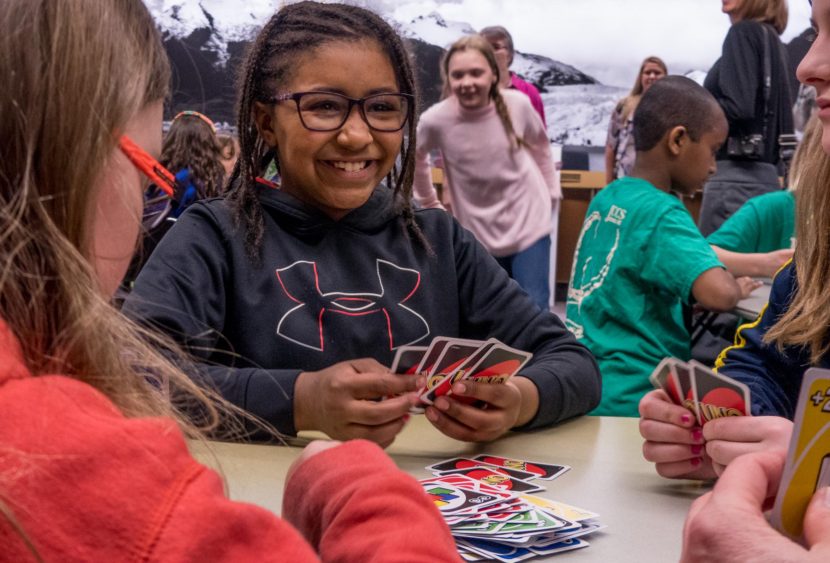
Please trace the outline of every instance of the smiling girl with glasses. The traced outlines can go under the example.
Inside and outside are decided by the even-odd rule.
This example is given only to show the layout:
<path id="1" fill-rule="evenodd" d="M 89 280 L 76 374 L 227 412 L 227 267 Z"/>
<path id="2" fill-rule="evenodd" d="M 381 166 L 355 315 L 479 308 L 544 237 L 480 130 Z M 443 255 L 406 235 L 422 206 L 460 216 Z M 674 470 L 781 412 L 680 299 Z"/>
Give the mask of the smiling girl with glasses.
<path id="1" fill-rule="evenodd" d="M 166 236 L 139 276 L 124 309 L 133 317 L 164 329 L 203 362 L 198 376 L 221 391 L 224 397 L 286 433 L 309 429 L 320 430 L 335 438 L 363 437 L 388 446 L 406 422 L 419 382 L 388 372 L 395 352 L 405 345 L 428 345 L 435 336 L 486 339 L 493 336 L 511 346 L 535 353 L 534 359 L 508 384 L 469 384 L 453 392 L 483 401 L 485 408 L 442 397 L 425 414 L 442 433 L 464 440 L 491 440 L 514 428 L 536 428 L 584 413 L 599 401 L 599 375 L 590 355 L 551 313 L 540 311 L 472 236 L 441 210 L 414 210 L 411 203 L 418 113 L 413 72 L 408 54 L 396 32 L 377 15 L 351 5 L 302 2 L 285 6 L 261 29 L 245 65 L 238 113 L 241 153 L 226 200 L 195 204 Z M 280 173 L 278 187 L 260 178 L 272 162 Z"/>

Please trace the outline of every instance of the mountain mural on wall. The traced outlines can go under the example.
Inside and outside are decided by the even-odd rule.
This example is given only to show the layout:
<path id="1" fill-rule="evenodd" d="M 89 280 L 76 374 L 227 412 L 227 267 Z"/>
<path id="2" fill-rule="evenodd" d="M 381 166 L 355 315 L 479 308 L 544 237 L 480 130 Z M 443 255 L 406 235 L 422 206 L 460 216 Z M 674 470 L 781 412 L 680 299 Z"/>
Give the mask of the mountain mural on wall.
<path id="1" fill-rule="evenodd" d="M 245 3 L 250 13 L 240 21 L 239 13 L 230 18 L 221 3 L 191 0 L 174 3 L 148 0 L 148 6 L 162 29 L 164 44 L 171 59 L 173 70 L 172 96 L 169 111 L 170 116 L 186 108 L 201 111 L 216 121 L 233 125 L 236 121 L 236 86 L 250 42 L 273 10 L 269 2 Z M 423 109 L 439 101 L 441 92 L 440 65 L 445 47 L 462 35 L 475 32 L 468 24 L 447 21 L 435 12 L 407 22 L 392 22 L 403 36 L 414 61 Z M 571 66 L 539 55 L 516 52 L 513 69 L 544 92 L 555 86 L 598 83 L 594 79 Z"/>

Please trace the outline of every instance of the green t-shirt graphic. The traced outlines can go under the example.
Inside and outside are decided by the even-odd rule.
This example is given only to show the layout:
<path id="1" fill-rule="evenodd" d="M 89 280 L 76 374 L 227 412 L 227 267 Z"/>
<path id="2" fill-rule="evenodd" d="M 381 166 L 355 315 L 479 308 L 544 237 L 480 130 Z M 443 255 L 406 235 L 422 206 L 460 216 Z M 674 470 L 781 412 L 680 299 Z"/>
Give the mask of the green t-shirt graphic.
<path id="1" fill-rule="evenodd" d="M 697 228 L 688 212 L 679 200 L 642 179 L 627 177 L 614 182 L 600 192 L 591 202 L 578 240 L 567 301 L 566 324 L 576 337 L 592 351 L 598 361 L 603 381 L 602 402 L 591 414 L 610 416 L 637 416 L 638 401 L 651 387 L 647 377 L 664 357 L 672 356 L 685 360 L 690 358 L 690 338 L 683 321 L 682 304 L 690 302 L 692 283 L 706 270 L 723 266 Z"/>
<path id="2" fill-rule="evenodd" d="M 795 225 L 795 198 L 793 192 L 782 190 L 754 197 L 750 199 L 722 224 L 720 228 L 706 238 L 709 243 L 733 252 L 748 253 L 764 253 L 792 247 Z"/>

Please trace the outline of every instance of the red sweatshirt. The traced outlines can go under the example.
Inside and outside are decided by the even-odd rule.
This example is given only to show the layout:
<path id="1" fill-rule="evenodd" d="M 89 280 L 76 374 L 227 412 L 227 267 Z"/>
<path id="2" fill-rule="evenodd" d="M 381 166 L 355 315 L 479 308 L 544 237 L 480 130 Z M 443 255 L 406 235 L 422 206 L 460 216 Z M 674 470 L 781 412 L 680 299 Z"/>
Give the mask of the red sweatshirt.
<path id="1" fill-rule="evenodd" d="M 452 538 L 438 512 L 413 478 L 399 471 L 380 448 L 362 440 L 323 451 L 303 464 L 287 484 L 283 511 L 312 545 L 308 544 L 290 524 L 259 507 L 227 500 L 219 476 L 192 459 L 183 437 L 173 420 L 161 418 L 126 419 L 105 396 L 87 384 L 60 375 L 33 377 L 22 362 L 18 344 L 6 325 L 0 321 L 0 501 L 11 513 L 44 561 L 317 561 L 316 549 L 324 561 L 459 561 Z M 0 512 L 0 561 L 25 561 L 34 559 L 21 537 Z"/>

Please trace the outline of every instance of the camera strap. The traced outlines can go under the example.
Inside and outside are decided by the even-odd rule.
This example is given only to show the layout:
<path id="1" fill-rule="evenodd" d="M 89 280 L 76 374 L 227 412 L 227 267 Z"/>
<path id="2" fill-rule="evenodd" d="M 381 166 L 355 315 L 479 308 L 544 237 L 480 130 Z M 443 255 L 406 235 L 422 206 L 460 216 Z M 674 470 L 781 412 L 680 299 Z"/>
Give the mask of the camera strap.
<path id="1" fill-rule="evenodd" d="M 764 100 L 763 123 L 763 128 L 762 132 L 764 143 L 768 142 L 768 127 L 770 116 L 770 105 L 769 103 L 771 91 L 772 70 L 771 65 L 770 42 L 770 32 L 768 24 L 761 24 L 764 31 L 763 52 L 763 69 L 764 75 L 763 82 Z"/>

